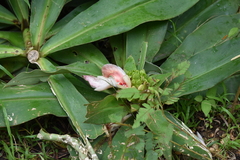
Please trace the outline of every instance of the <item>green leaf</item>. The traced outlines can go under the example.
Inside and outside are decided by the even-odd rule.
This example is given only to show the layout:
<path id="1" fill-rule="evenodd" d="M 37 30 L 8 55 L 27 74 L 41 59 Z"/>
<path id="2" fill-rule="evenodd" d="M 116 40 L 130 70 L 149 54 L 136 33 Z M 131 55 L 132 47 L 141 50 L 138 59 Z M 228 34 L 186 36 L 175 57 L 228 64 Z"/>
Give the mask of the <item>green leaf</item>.
<path id="1" fill-rule="evenodd" d="M 206 96 L 211 99 L 211 98 L 216 97 L 217 93 L 217 89 L 218 88 L 215 87 L 211 88 L 207 91 Z"/>
<path id="2" fill-rule="evenodd" d="M 28 5 L 25 1 L 21 0 L 8 0 L 14 12 L 18 19 L 21 23 L 22 28 L 26 28 L 28 27 L 29 15 L 29 10 Z"/>
<path id="3" fill-rule="evenodd" d="M 0 70 L 1 70 L 7 75 L 11 78 L 15 77 L 6 69 L 6 68 L 1 65 L 0 66 Z"/>
<path id="4" fill-rule="evenodd" d="M 141 93 L 140 92 L 138 89 L 134 88 L 127 88 L 119 90 L 118 89 L 116 96 L 117 99 L 122 98 L 128 99 L 130 101 L 134 99 L 138 99 L 139 98 Z"/>
<path id="5" fill-rule="evenodd" d="M 205 57 L 201 55 L 201 53 L 208 49 L 212 49 L 212 51 L 218 55 L 219 50 L 214 47 L 220 46 L 224 44 L 222 38 L 226 35 L 227 35 L 230 29 L 237 26 L 240 27 L 240 22 L 239 24 L 238 19 L 240 19 L 240 14 L 234 14 L 236 15 L 221 16 L 213 19 L 201 26 L 196 30 L 189 35 L 183 42 L 181 46 L 172 54 L 169 57 L 161 66 L 161 68 L 166 69 L 164 70 L 171 71 L 173 67 L 174 69 L 180 63 L 187 60 L 189 61 L 192 58 L 198 55 Z M 190 62 L 192 68 L 192 65 L 197 65 L 195 61 L 193 64 L 191 60 Z M 220 56 L 215 56 L 216 58 Z M 236 54 L 231 54 L 234 55 L 238 55 Z M 213 61 L 210 63 L 214 63 Z"/>
<path id="6" fill-rule="evenodd" d="M 129 127 L 126 127 L 122 126 L 118 131 L 111 141 L 111 145 L 107 146 L 107 148 L 101 148 L 101 149 L 103 152 L 100 159 L 104 159 L 102 160 L 109 159 L 113 159 L 113 158 L 118 160 L 133 159 L 140 159 L 138 160 L 144 159 L 144 140 L 143 138 L 139 136 L 133 135 L 129 137 L 125 136 L 126 131 L 129 130 Z"/>
<path id="7" fill-rule="evenodd" d="M 188 61 L 184 61 L 180 63 L 177 65 L 177 70 L 175 75 L 173 76 L 177 76 L 175 77 L 185 74 L 187 70 L 188 70 L 190 66 L 190 62 Z"/>
<path id="8" fill-rule="evenodd" d="M 45 72 L 41 70 L 36 70 L 38 69 L 34 70 L 30 72 L 22 72 L 20 73 L 7 83 L 5 86 L 6 87 L 17 85 L 31 85 L 36 84 L 40 82 L 45 82 L 47 81 L 49 76 L 55 74 L 67 73 L 67 71 L 63 70 L 61 70 L 57 72 Z"/>
<path id="9" fill-rule="evenodd" d="M 180 63 L 184 61 L 189 61 L 191 65 L 187 72 L 191 77 L 186 80 L 183 85 L 184 89 L 183 95 L 207 89 L 213 87 L 214 85 L 238 71 L 240 67 L 239 59 L 232 59 L 239 54 L 238 49 L 238 45 L 240 41 L 240 38 L 238 37 L 226 40 L 222 40 L 222 37 L 228 33 L 229 29 L 236 25 L 240 27 L 240 23 L 236 19 L 240 18 L 239 14 L 231 16 L 222 16 L 214 19 L 203 25 L 194 32 L 187 37 L 179 48 L 165 61 L 161 67 L 164 71 L 169 71 L 176 67 Z M 179 78 L 177 82 L 183 82 Z M 211 35 L 210 38 L 206 35 Z"/>
<path id="10" fill-rule="evenodd" d="M 16 17 L 9 11 L 1 5 L 0 6 L 0 23 L 2 23 L 14 25 L 19 23 Z"/>
<path id="11" fill-rule="evenodd" d="M 14 46 L 18 47 L 22 49 L 26 48 L 25 47 L 22 33 L 21 32 L 5 31 L 0 31 L 0 38 L 6 39 L 8 41 Z"/>
<path id="12" fill-rule="evenodd" d="M 158 143 L 158 145 L 164 148 L 163 152 L 164 156 L 167 160 L 171 160 L 172 158 L 172 145 L 170 142 L 171 139 L 172 141 L 173 129 L 173 125 L 167 121 L 163 114 L 163 111 L 159 110 L 151 113 L 149 113 L 148 117 L 145 122 L 148 127 L 154 134 L 155 135 L 157 135 Z"/>
<path id="13" fill-rule="evenodd" d="M 78 6 L 70 12 L 64 17 L 60 20 L 54 24 L 54 25 L 47 34 L 46 37 L 49 38 L 57 33 L 71 20 L 77 15 L 88 8 L 90 6 L 96 1 L 94 0 L 90 0 L 92 1 L 87 1 L 87 2 Z"/>
<path id="14" fill-rule="evenodd" d="M 132 71 L 137 70 L 135 61 L 133 57 L 131 56 L 129 56 L 126 61 L 125 65 L 124 66 L 124 70 L 128 72 Z"/>
<path id="15" fill-rule="evenodd" d="M 57 19 L 60 12 L 65 3 L 65 0 L 60 0 L 56 1 L 48 0 L 41 1 L 37 0 L 32 0 L 31 4 L 31 8 L 30 27 L 30 31 L 32 40 L 32 44 L 34 47 L 34 48 L 38 50 L 43 43 L 48 32 L 51 28 Z"/>
<path id="16" fill-rule="evenodd" d="M 86 120 L 85 116 L 87 112 L 85 104 L 89 103 L 77 90 L 74 86 L 65 76 L 60 74 L 61 75 L 53 75 L 49 77 L 48 81 L 53 92 L 56 96 L 63 109 L 71 120 L 73 125 L 83 140 L 85 141 L 86 145 L 90 145 L 86 137 L 87 134 L 89 138 L 95 138 L 101 134 L 103 133 L 101 126 L 99 125 L 87 124 L 83 122 Z M 46 59 L 41 57 L 38 61 L 38 64 L 42 70 L 52 71 L 56 70 L 54 66 Z"/>
<path id="17" fill-rule="evenodd" d="M 211 110 L 212 105 L 210 101 L 208 100 L 203 100 L 201 103 L 201 108 L 205 116 L 207 117 L 209 113 Z"/>
<path id="18" fill-rule="evenodd" d="M 121 34 L 119 35 L 113 36 L 109 39 L 112 49 L 114 57 L 114 59 L 116 63 L 116 65 L 122 67 L 120 68 L 124 68 L 124 65 L 126 61 L 126 48 L 125 50 L 126 46 L 126 34 Z"/>
<path id="19" fill-rule="evenodd" d="M 45 71 L 36 69 L 30 72 L 22 72 L 15 77 L 10 81 L 9 81 L 5 87 L 9 86 L 18 85 L 25 85 L 36 84 L 40 82 L 46 82 L 51 74 L 52 75 L 67 73 L 71 72 L 75 74 L 80 76 L 85 75 L 92 75 L 97 76 L 101 75 L 101 72 L 99 68 L 94 64 L 93 63 L 87 64 L 79 62 L 75 62 L 77 63 L 69 64 L 71 65 L 57 67 L 57 70 L 55 71 L 49 72 L 51 71 Z"/>
<path id="20" fill-rule="evenodd" d="M 201 95 L 199 95 L 195 97 L 194 100 L 196 100 L 198 102 L 202 102 L 203 98 Z"/>
<path id="21" fill-rule="evenodd" d="M 57 61 L 68 64 L 76 62 L 89 63 L 94 63 L 100 68 L 104 67 L 102 66 L 109 63 L 103 53 L 92 44 L 86 44 L 80 46 L 74 47 L 51 54 L 50 57 Z"/>
<path id="22" fill-rule="evenodd" d="M 238 45 L 240 42 L 240 38 L 236 38 L 226 42 L 218 46 L 206 50 L 195 56 L 190 59 L 191 64 L 192 64 L 188 71 L 189 72 L 190 72 L 192 76 L 189 80 L 185 81 L 183 86 L 185 91 L 181 94 L 187 94 L 207 89 L 212 87 L 221 81 L 232 75 L 240 70 L 240 59 L 231 60 L 231 58 L 237 56 L 235 55 L 239 54 Z"/>
<path id="23" fill-rule="evenodd" d="M 0 44 L 0 59 L 3 58 L 10 57 L 14 57 L 20 55 L 24 55 L 24 51 L 20 48 L 12 46 Z"/>
<path id="24" fill-rule="evenodd" d="M 87 63 L 89 64 L 85 63 L 77 62 L 64 66 L 60 66 L 56 68 L 61 69 L 67 70 L 75 74 L 80 76 L 84 75 L 88 75 L 97 76 L 102 75 L 100 68 L 95 64 L 93 63 Z"/>
<path id="25" fill-rule="evenodd" d="M 27 65 L 28 63 L 27 59 L 24 57 L 9 57 L 11 58 L 6 58 L 0 59 L 0 64 L 5 68 L 11 73 L 13 73 L 15 71 L 19 70 Z M 6 75 L 4 72 L 0 71 L 0 76 L 1 78 Z M 14 63 L 17 61 L 19 63 Z M 16 65 L 11 65 L 14 64 Z"/>
<path id="26" fill-rule="evenodd" d="M 231 38 L 235 36 L 239 33 L 239 28 L 235 27 L 233 29 L 232 27 L 228 34 L 228 38 Z"/>
<path id="27" fill-rule="evenodd" d="M 97 2 L 86 10 L 82 12 L 69 22 L 59 33 L 54 36 L 40 49 L 44 56 L 45 56 L 56 51 L 82 44 L 91 42 L 107 37 L 125 32 L 137 26 L 138 25 L 147 21 L 162 20 L 168 19 L 176 16 L 182 13 L 188 9 L 198 1 L 196 0 L 188 0 L 186 3 L 186 0 L 180 0 L 176 2 L 175 0 L 138 0 L 126 1 L 124 0 L 114 1 L 110 3 L 106 0 L 102 0 Z M 105 7 L 107 4 L 107 8 Z M 174 12 L 171 11 L 174 10 Z"/>
<path id="28" fill-rule="evenodd" d="M 54 95 L 52 93 L 47 83 L 42 83 L 35 85 L 31 85 L 25 86 L 27 85 L 17 86 L 13 87 L 3 88 L 4 84 L 0 84 L 0 98 L 1 104 L 5 106 L 7 111 L 8 116 L 7 116 L 9 123 L 11 126 L 20 124 L 41 116 L 49 114 L 52 114 L 57 116 L 64 117 L 66 116 L 66 114 L 62 109 Z M 5 127 L 4 119 L 0 118 L 0 127 Z M 3 117 L 2 112 L 0 112 L 0 117 L 2 117 Z"/>
<path id="29" fill-rule="evenodd" d="M 208 149 L 204 144 L 202 144 L 198 137 L 182 122 L 174 117 L 173 116 L 173 115 L 168 112 L 165 111 L 164 113 L 168 121 L 173 124 L 174 128 L 172 141 L 171 142 L 173 145 L 173 150 L 177 151 L 196 159 L 207 160 L 211 160 L 212 158 L 211 152 Z"/>
<path id="30" fill-rule="evenodd" d="M 146 108 L 140 108 L 135 120 L 133 125 L 132 128 L 136 128 L 139 127 L 141 122 L 146 122 L 146 120 L 147 120 L 150 113 L 154 113 L 155 111 L 152 107 L 145 103 L 145 104 L 142 105 Z"/>
<path id="31" fill-rule="evenodd" d="M 146 41 L 148 45 L 147 47 L 146 54 L 143 58 L 150 62 L 151 62 L 153 58 L 160 48 L 161 45 L 164 38 L 167 27 L 167 22 L 165 21 L 163 22 L 149 22 L 141 25 L 128 32 L 127 31 L 126 42 L 126 57 L 133 56 L 134 60 L 138 64 L 141 59 L 142 58 L 144 53 L 142 49 L 143 49 L 144 44 Z M 143 68 L 139 68 L 140 71 Z"/>
<path id="32" fill-rule="evenodd" d="M 87 113 L 86 118 L 89 118 L 84 122 L 86 123 L 99 124 L 103 124 L 119 122 L 121 123 L 122 118 L 129 112 L 129 110 L 125 104 L 121 101 L 117 100 L 113 95 L 110 95 L 106 97 L 101 101 L 99 102 L 95 102 L 88 104 Z"/>
<path id="33" fill-rule="evenodd" d="M 237 13 L 239 2 L 238 0 L 233 0 L 229 1 L 223 0 L 216 0 L 212 1 L 200 1 L 195 5 L 187 11 L 181 15 L 173 19 L 173 24 L 169 24 L 168 31 L 165 37 L 165 40 L 162 45 L 159 51 L 155 57 L 154 62 L 161 60 L 167 57 L 171 54 L 180 46 L 182 41 L 191 33 L 195 30 L 199 28 L 199 27 L 213 18 L 222 15 L 229 15 Z M 219 22 L 215 22 L 216 25 L 224 27 L 226 25 L 224 24 L 219 25 Z M 212 37 L 212 33 L 208 34 L 206 34 L 206 38 Z M 218 39 L 220 39 L 227 35 L 228 32 L 226 32 L 221 35 L 223 36 Z M 216 31 L 213 26 L 213 29 L 209 29 L 208 33 L 214 30 Z M 201 36 L 201 40 L 198 42 L 206 42 L 206 40 L 203 40 Z M 199 50 L 193 50 L 191 53 L 198 51 Z M 221 28 L 218 30 L 222 32 Z"/>

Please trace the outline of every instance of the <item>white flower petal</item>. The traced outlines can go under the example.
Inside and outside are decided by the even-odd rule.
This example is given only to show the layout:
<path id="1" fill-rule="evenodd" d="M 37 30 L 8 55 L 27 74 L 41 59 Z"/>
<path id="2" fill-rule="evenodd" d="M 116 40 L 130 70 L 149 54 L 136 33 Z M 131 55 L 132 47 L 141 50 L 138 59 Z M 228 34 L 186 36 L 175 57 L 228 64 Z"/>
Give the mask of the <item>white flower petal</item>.
<path id="1" fill-rule="evenodd" d="M 91 86 L 91 87 L 95 88 L 96 91 L 100 91 L 105 90 L 112 87 L 109 83 L 104 80 L 97 77 L 87 75 L 83 75 L 83 78 L 87 81 L 88 81 Z"/>

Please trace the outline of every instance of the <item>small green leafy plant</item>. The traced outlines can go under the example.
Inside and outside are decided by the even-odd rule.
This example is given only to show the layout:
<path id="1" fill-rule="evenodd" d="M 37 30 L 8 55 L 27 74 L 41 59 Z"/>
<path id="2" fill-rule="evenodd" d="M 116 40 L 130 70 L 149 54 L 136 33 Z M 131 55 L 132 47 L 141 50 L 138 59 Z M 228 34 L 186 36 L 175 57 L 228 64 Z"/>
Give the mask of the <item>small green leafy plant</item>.
<path id="1" fill-rule="evenodd" d="M 143 156 L 156 159 L 159 155 L 171 160 L 171 150 L 174 149 L 193 157 L 200 157 L 204 159 L 212 159 L 209 152 L 183 123 L 164 110 L 166 106 L 178 101 L 179 97 L 208 89 L 227 78 L 239 79 L 240 58 L 238 58 L 239 52 L 239 32 L 236 28 L 240 27 L 238 10 L 239 0 L 228 1 L 222 0 L 211 1 L 185 0 L 135 0 L 97 1 L 93 0 L 88 2 L 75 0 L 47 0 L 43 1 L 33 0 L 5 0 L 0 2 L 0 70 L 0 111 L 0 127 L 17 125 L 47 114 L 51 114 L 61 117 L 68 117 L 79 138 L 56 134 L 51 136 L 56 140 L 67 144 L 72 158 L 79 159 L 99 159 L 99 157 L 122 157 L 132 157 L 136 159 Z M 101 69 L 107 64 L 115 64 L 123 69 L 130 78 L 132 87 L 123 87 L 125 84 L 116 83 L 112 78 L 102 75 Z M 95 92 L 84 79 L 86 76 L 109 83 L 108 88 L 122 86 L 120 90 L 109 89 L 103 92 Z M 111 145 L 107 144 L 103 133 L 109 133 L 108 129 L 113 127 L 116 122 L 120 123 L 122 119 L 126 121 L 122 127 L 110 130 Z M 48 133 L 41 131 L 38 138 L 51 139 Z M 94 107 L 107 108 L 97 114 Z M 98 155 L 96 147 L 100 145 L 100 150 L 105 152 Z M 111 114 L 107 115 L 105 113 L 110 107 Z M 112 108 L 106 102 L 118 107 Z M 106 143 L 98 143 L 101 138 Z M 11 135 L 10 128 L 8 128 L 9 137 Z M 137 130 L 138 135 L 131 134 Z"/>

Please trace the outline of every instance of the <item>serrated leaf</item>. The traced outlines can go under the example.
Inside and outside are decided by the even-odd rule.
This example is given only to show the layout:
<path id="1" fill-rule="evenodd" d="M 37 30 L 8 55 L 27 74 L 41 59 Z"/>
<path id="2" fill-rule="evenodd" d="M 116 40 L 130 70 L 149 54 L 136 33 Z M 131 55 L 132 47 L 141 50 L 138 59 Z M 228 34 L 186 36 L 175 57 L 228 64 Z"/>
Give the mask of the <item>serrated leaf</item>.
<path id="1" fill-rule="evenodd" d="M 100 149 L 104 151 L 102 156 L 101 159 L 117 159 L 121 160 L 130 159 L 144 159 L 144 140 L 139 136 L 133 135 L 129 137 L 129 138 L 125 136 L 125 132 L 130 128 L 128 127 L 122 126 L 118 131 L 114 137 L 113 137 L 111 145 L 110 145 L 106 148 L 102 148 Z"/>
<path id="2" fill-rule="evenodd" d="M 162 151 L 164 156 L 167 160 L 171 160 L 172 158 L 172 144 L 169 142 L 172 140 L 173 130 L 173 125 L 167 121 L 163 114 L 163 111 L 159 110 L 152 113 L 149 113 L 148 118 L 145 122 L 148 127 L 150 130 L 150 131 L 154 133 L 154 135 L 157 135 L 157 141 L 158 145 L 164 148 Z"/>
<path id="3" fill-rule="evenodd" d="M 141 122 L 145 122 L 148 118 L 149 114 L 154 112 L 156 111 L 147 104 L 142 104 L 147 108 L 140 108 L 135 120 L 133 125 L 132 128 L 136 128 L 140 126 Z"/>
<path id="4" fill-rule="evenodd" d="M 125 88 L 127 89 L 122 89 L 118 91 L 117 92 L 116 98 L 118 99 L 121 98 L 125 98 L 131 101 L 131 100 L 136 99 L 138 99 L 140 96 L 140 91 L 135 88 Z"/>
<path id="5" fill-rule="evenodd" d="M 188 61 L 183 61 L 185 62 L 181 62 L 181 63 L 177 65 L 177 70 L 175 76 L 177 77 L 186 73 L 186 72 L 190 66 L 190 62 Z"/>

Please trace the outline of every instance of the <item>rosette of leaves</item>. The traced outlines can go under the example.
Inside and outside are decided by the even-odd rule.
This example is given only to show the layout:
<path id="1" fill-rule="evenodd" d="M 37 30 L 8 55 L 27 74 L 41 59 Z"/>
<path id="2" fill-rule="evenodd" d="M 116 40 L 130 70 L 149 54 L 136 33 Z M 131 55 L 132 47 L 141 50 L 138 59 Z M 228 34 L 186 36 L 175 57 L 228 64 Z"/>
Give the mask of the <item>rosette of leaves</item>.
<path id="1" fill-rule="evenodd" d="M 161 74 L 152 76 L 147 74 L 144 70 L 137 70 L 132 57 L 127 61 L 132 63 L 124 65 L 132 67 L 126 67 L 127 73 L 130 78 L 132 83 L 132 87 L 118 90 L 101 101 L 88 104 L 87 123 L 101 124 L 105 125 L 105 130 L 106 134 L 112 141 L 109 146 L 101 146 L 107 148 L 103 156 L 114 156 L 128 158 L 144 158 L 145 154 L 147 159 L 151 158 L 156 159 L 161 156 L 163 156 L 167 159 L 172 159 L 172 150 L 174 150 L 198 159 L 211 159 L 211 154 L 206 147 L 193 133 L 193 132 L 180 121 L 176 119 L 169 113 L 163 110 L 163 106 L 167 104 L 176 102 L 178 94 L 182 90 L 180 86 L 175 84 L 171 86 L 171 82 L 176 78 L 184 74 L 189 66 L 189 62 L 183 62 L 177 66 L 179 67 L 171 73 L 163 75 Z M 116 143 L 120 143 L 119 147 Z"/>

